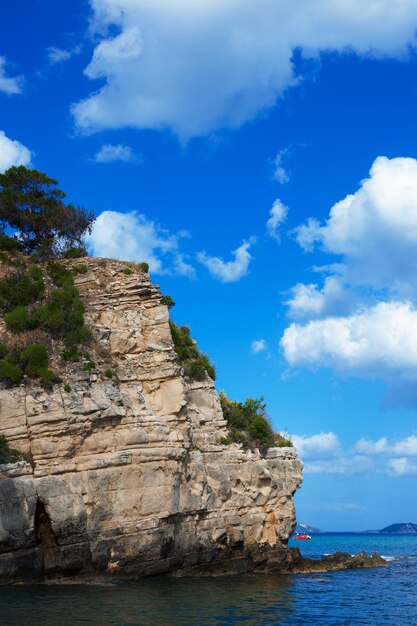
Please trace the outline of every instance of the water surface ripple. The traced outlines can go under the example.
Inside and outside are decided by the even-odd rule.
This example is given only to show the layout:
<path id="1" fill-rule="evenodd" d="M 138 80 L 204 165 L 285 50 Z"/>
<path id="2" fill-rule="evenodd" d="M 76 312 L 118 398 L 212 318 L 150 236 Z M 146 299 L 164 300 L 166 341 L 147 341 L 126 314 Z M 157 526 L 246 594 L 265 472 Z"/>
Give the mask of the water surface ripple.
<path id="1" fill-rule="evenodd" d="M 183 579 L 160 578 L 144 579 L 133 582 L 118 582 L 76 585 L 0 587 L 0 607 L 1 623 L 10 626 L 74 626 L 86 624 L 129 626 L 210 625 L 217 624 L 273 625 L 277 624 L 302 625 L 322 624 L 331 625 L 417 625 L 417 536 L 346 535 L 317 535 L 300 546 L 304 555 L 316 557 L 342 549 L 353 554 L 363 549 L 369 552 L 377 550 L 382 554 L 393 559 L 386 569 L 353 570 L 323 574 L 284 576 L 272 575 L 251 575 L 212 579 L 201 578 Z"/>

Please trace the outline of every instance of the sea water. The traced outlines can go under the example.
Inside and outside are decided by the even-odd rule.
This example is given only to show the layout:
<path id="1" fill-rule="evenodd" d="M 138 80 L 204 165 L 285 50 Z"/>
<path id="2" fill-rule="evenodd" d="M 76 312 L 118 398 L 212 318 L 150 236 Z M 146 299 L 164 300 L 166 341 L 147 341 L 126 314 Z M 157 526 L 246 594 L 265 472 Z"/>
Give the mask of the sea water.
<path id="1" fill-rule="evenodd" d="M 389 567 L 379 569 L 351 570 L 322 574 L 282 576 L 276 575 L 244 575 L 222 578 L 197 578 L 178 579 L 160 577 L 129 582 L 110 582 L 76 585 L 43 585 L 0 587 L 0 625 L 11 626 L 74 626 L 87 624 L 128 626 L 139 625 L 165 626 L 172 625 L 215 625 L 228 624 L 261 625 L 287 624 L 292 626 L 321 624 L 332 625 L 417 625 L 417 536 L 409 535 L 398 536 L 341 534 L 314 534 L 311 541 L 290 541 L 290 545 L 297 545 L 305 556 L 316 557 L 339 550 L 354 553 L 364 550 L 370 553 L 377 551 L 389 560 Z"/>

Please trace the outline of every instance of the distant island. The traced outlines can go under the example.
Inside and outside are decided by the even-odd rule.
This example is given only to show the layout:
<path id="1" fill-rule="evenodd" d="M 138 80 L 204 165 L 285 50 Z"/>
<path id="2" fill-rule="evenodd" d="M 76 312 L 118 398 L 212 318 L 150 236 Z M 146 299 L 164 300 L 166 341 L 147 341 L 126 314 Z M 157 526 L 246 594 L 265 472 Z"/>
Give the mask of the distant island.
<path id="1" fill-rule="evenodd" d="M 322 530 L 316 527 L 312 526 L 299 522 L 297 522 L 296 525 L 294 532 L 297 533 L 306 533 L 310 534 L 312 533 L 316 534 L 324 532 Z"/>
<path id="2" fill-rule="evenodd" d="M 417 534 L 417 524 L 409 522 L 410 523 L 398 523 L 390 525 L 380 530 L 379 533 L 386 534 Z"/>
<path id="3" fill-rule="evenodd" d="M 344 531 L 353 534 L 387 534 L 391 535 L 408 534 L 417 534 L 417 524 L 409 522 L 408 523 L 402 522 L 404 523 L 395 523 L 378 530 L 352 531 Z M 344 534 L 343 532 L 331 531 L 324 531 L 316 527 L 299 522 L 298 521 L 294 532 L 299 533 L 318 534 L 322 533 L 327 534 L 327 533 L 336 534 Z"/>

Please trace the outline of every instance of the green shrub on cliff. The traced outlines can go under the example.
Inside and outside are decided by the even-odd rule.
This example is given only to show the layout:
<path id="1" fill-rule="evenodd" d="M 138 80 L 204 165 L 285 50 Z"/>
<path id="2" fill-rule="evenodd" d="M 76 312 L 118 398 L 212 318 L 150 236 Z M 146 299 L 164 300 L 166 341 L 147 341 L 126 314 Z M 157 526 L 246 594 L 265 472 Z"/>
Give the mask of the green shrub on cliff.
<path id="1" fill-rule="evenodd" d="M 48 354 L 46 348 L 41 344 L 37 343 L 30 345 L 23 349 L 20 355 L 20 363 L 27 375 L 31 377 L 40 377 L 48 366 Z"/>
<path id="2" fill-rule="evenodd" d="M 21 270 L 15 273 L 9 275 L 0 281 L 0 311 L 6 313 L 19 306 L 26 306 L 35 302 L 42 297 L 44 290 L 43 274 L 40 267 L 34 266 L 27 270 Z"/>
<path id="3" fill-rule="evenodd" d="M 48 296 L 44 299 L 44 285 L 42 269 L 36 266 L 31 268 L 27 271 L 14 273 L 8 276 L 0 282 L 0 308 L 6 313 L 5 322 L 8 329 L 14 333 L 19 333 L 36 328 L 40 328 L 55 338 L 63 339 L 68 347 L 73 347 L 90 338 L 90 333 L 84 325 L 84 305 L 75 286 L 72 273 L 60 263 L 55 261 L 47 263 L 47 271 L 49 276 L 58 288 L 51 290 Z M 30 306 L 37 302 L 36 306 Z"/>
<path id="4" fill-rule="evenodd" d="M 42 386 L 43 387 L 48 390 L 52 389 L 54 384 L 62 382 L 62 379 L 54 372 L 46 367 L 40 369 L 38 373 L 39 381 Z"/>
<path id="5" fill-rule="evenodd" d="M 36 326 L 41 327 L 53 336 L 61 338 L 70 346 L 79 342 L 81 329 L 84 327 L 84 314 L 85 308 L 83 302 L 79 297 L 78 292 L 74 287 L 67 287 L 64 289 L 58 289 L 51 292 L 47 302 L 36 307 L 33 312 L 32 317 Z"/>
<path id="6" fill-rule="evenodd" d="M 207 373 L 214 381 L 216 376 L 215 368 L 211 363 L 207 355 L 199 351 L 196 343 L 191 337 L 189 327 L 185 326 L 178 327 L 174 322 L 170 321 L 171 333 L 175 350 L 180 361 L 183 365 L 185 375 L 194 380 L 204 380 Z"/>
<path id="7" fill-rule="evenodd" d="M 2 343 L 0 345 L 0 355 L 2 358 L 0 361 L 0 381 L 8 387 L 12 387 L 22 383 L 24 375 L 33 379 L 37 379 L 42 386 L 47 389 L 51 389 L 53 384 L 62 381 L 54 371 L 48 369 L 49 359 L 46 347 L 38 343 L 29 344 L 23 348 L 13 347 L 9 347 Z"/>
<path id="8" fill-rule="evenodd" d="M 31 319 L 27 310 L 25 306 L 18 306 L 6 314 L 4 318 L 7 329 L 14 333 L 18 334 L 30 329 L 32 327 Z"/>
<path id="9" fill-rule="evenodd" d="M 75 259 L 84 257 L 88 256 L 88 253 L 86 249 L 82 244 L 81 246 L 77 247 L 71 247 L 64 251 L 62 256 L 66 259 Z"/>
<path id="10" fill-rule="evenodd" d="M 7 236 L 4 232 L 0 232 L 0 249 L 5 251 L 14 252 L 21 251 L 22 246 L 18 239 L 14 237 Z"/>
<path id="11" fill-rule="evenodd" d="M 227 438 L 222 438 L 224 443 L 238 442 L 247 447 L 258 448 L 264 453 L 268 448 L 276 446 L 279 447 L 292 446 L 292 443 L 273 431 L 266 413 L 266 406 L 263 396 L 257 399 L 253 398 L 247 398 L 244 403 L 230 400 L 223 391 L 220 395 L 220 400 L 224 417 L 227 422 L 229 433 Z"/>
<path id="12" fill-rule="evenodd" d="M 175 306 L 175 302 L 170 295 L 163 295 L 161 299 L 161 303 L 167 306 L 168 308 L 169 309 Z"/>
<path id="13" fill-rule="evenodd" d="M 65 266 L 60 263 L 56 261 L 48 261 L 47 268 L 48 274 L 56 286 L 66 288 L 71 288 L 74 284 L 74 279 L 72 273 Z"/>
<path id="14" fill-rule="evenodd" d="M 18 385 L 22 382 L 23 373 L 20 367 L 4 359 L 0 361 L 0 381 L 4 383 L 6 387 L 10 387 Z"/>

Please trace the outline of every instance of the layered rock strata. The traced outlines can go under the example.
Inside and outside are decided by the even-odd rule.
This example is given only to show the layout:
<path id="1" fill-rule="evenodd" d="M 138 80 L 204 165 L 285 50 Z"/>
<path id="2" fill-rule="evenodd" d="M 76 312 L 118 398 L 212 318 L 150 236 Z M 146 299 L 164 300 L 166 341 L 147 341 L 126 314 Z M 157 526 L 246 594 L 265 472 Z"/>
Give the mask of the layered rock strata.
<path id="1" fill-rule="evenodd" d="M 87 320 L 95 338 L 91 350 L 96 366 L 89 369 L 78 363 L 64 366 L 58 357 L 56 363 L 64 382 L 48 392 L 30 382 L 13 389 L 0 389 L 0 433 L 5 435 L 10 445 L 25 453 L 30 461 L 0 466 L 0 581 L 110 575 L 120 577 L 198 570 L 225 571 L 284 570 L 293 557 L 286 544 L 295 524 L 293 496 L 302 479 L 302 465 L 293 448 L 271 448 L 264 458 L 235 444 L 226 447 L 219 441 L 228 434 L 217 394 L 210 378 L 195 383 L 185 378 L 175 353 L 170 332 L 168 311 L 157 286 L 150 283 L 147 274 L 117 261 L 86 259 L 88 271 L 75 279 L 87 309 Z"/>

